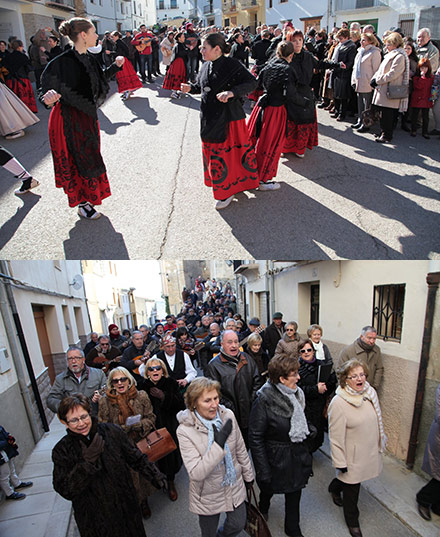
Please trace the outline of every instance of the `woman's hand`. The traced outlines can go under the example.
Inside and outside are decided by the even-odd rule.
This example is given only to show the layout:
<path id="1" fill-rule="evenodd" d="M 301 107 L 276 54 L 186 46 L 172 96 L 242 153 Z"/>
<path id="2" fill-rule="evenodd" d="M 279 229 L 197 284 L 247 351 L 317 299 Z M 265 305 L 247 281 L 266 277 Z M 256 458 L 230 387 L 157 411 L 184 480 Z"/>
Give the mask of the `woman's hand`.
<path id="1" fill-rule="evenodd" d="M 151 396 L 161 400 L 162 401 L 165 397 L 165 396 L 164 392 L 160 389 L 156 387 L 152 387 L 154 388 L 151 388 L 150 393 Z"/>
<path id="2" fill-rule="evenodd" d="M 125 57 L 121 56 L 117 56 L 119 57 L 116 57 L 115 62 L 118 67 L 122 67 L 123 66 L 125 61 Z"/>
<path id="3" fill-rule="evenodd" d="M 222 426 L 218 431 L 214 424 L 213 426 L 214 438 L 215 442 L 223 449 L 227 440 L 227 439 L 230 435 L 232 431 L 232 420 L 229 418 Z"/>
<path id="4" fill-rule="evenodd" d="M 187 93 L 191 90 L 191 86 L 189 84 L 183 83 L 181 85 L 181 90 L 183 93 Z"/>
<path id="5" fill-rule="evenodd" d="M 340 62 L 339 65 L 341 69 L 345 69 L 347 68 L 344 62 Z"/>
<path id="6" fill-rule="evenodd" d="M 317 386 L 318 386 L 318 392 L 321 394 L 325 393 L 327 390 L 326 384 L 323 382 L 319 382 Z"/>
<path id="7" fill-rule="evenodd" d="M 52 106 L 57 102 L 58 102 L 62 95 L 58 93 L 54 90 L 49 90 L 44 94 L 43 98 L 44 104 L 47 106 Z"/>
<path id="8" fill-rule="evenodd" d="M 231 91 L 223 91 L 225 92 L 218 93 L 216 97 L 220 102 L 225 103 L 230 99 L 234 97 L 234 93 Z"/>

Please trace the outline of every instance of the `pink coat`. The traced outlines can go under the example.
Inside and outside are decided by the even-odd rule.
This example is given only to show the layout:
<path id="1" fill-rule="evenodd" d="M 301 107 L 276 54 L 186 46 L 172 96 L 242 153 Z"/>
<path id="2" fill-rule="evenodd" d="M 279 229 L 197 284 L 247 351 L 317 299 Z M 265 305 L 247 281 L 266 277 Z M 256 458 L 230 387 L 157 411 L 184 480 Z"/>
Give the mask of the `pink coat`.
<path id="1" fill-rule="evenodd" d="M 413 91 L 411 97 L 410 106 L 413 108 L 433 108 L 433 102 L 429 100 L 434 79 L 432 76 L 428 78 L 423 77 L 419 76 L 415 76 L 412 78 L 413 84 Z"/>

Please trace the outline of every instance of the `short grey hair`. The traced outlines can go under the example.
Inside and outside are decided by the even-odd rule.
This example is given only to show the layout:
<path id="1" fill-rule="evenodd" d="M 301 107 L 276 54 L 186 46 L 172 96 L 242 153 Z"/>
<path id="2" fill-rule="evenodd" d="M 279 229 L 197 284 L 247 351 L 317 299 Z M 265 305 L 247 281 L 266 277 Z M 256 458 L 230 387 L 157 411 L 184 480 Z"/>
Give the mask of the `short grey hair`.
<path id="1" fill-rule="evenodd" d="M 148 325 L 144 324 L 143 324 L 139 326 L 139 332 L 140 330 L 140 329 L 144 328 L 148 330 L 146 331 L 150 331 L 150 327 Z"/>
<path id="2" fill-rule="evenodd" d="M 431 36 L 431 31 L 430 29 L 425 27 L 426 28 L 423 28 L 419 29 L 418 34 L 422 33 L 422 32 L 427 34 L 430 38 Z"/>
<path id="3" fill-rule="evenodd" d="M 364 326 L 361 331 L 361 335 L 364 336 L 369 332 L 372 332 L 377 334 L 377 329 L 375 327 L 371 326 Z"/>
<path id="4" fill-rule="evenodd" d="M 135 334 L 140 334 L 143 338 L 143 335 L 141 331 L 139 330 L 135 330 L 132 332 L 132 336 L 137 335 Z"/>
<path id="5" fill-rule="evenodd" d="M 227 319 L 224 323 L 224 329 L 227 330 L 227 328 L 228 324 L 232 324 L 233 323 L 236 328 L 237 325 L 236 321 L 232 318 Z"/>
<path id="6" fill-rule="evenodd" d="M 350 30 L 360 30 L 361 28 L 361 26 L 359 22 L 352 22 L 350 25 Z"/>
<path id="7" fill-rule="evenodd" d="M 78 351 L 83 359 L 85 356 L 85 355 L 82 349 L 76 345 L 69 345 L 68 349 L 66 352 L 66 360 L 67 360 L 69 353 L 74 351 Z"/>
<path id="8" fill-rule="evenodd" d="M 100 342 L 104 339 L 106 340 L 110 340 L 110 337 L 108 335 L 104 334 L 102 335 L 100 335 L 98 339 L 99 343 Z"/>
<path id="9" fill-rule="evenodd" d="M 221 341 L 222 343 L 224 339 L 226 334 L 230 332 L 237 336 L 238 339 L 238 334 L 233 330 L 224 330 L 221 334 Z"/>

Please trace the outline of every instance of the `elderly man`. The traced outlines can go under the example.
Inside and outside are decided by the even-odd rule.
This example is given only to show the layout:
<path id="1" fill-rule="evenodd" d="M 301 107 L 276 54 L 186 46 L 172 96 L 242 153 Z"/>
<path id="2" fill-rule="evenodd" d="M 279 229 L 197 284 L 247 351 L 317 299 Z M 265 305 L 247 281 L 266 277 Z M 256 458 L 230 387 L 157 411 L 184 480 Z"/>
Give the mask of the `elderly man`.
<path id="1" fill-rule="evenodd" d="M 109 337 L 107 335 L 103 335 L 98 338 L 98 343 L 86 356 L 86 364 L 90 367 L 101 369 L 106 373 L 110 370 L 118 366 L 121 359 L 122 354 L 119 348 L 111 345 Z"/>
<path id="2" fill-rule="evenodd" d="M 343 363 L 353 358 L 358 360 L 367 365 L 369 371 L 367 380 L 377 391 L 381 383 L 384 369 L 382 357 L 380 348 L 375 344 L 377 336 L 377 330 L 371 326 L 365 326 L 362 330 L 359 338 L 350 345 L 342 350 L 338 362 L 338 367 Z"/>
<path id="3" fill-rule="evenodd" d="M 199 352 L 200 367 L 206 375 L 206 369 L 208 364 L 213 357 L 220 352 L 221 343 L 220 339 L 220 326 L 216 323 L 211 323 L 209 327 L 209 333 L 203 340 L 204 346 Z"/>
<path id="4" fill-rule="evenodd" d="M 208 365 L 206 371 L 206 376 L 218 381 L 221 385 L 221 403 L 234 412 L 247 447 L 248 438 L 249 416 L 252 403 L 256 395 L 257 390 L 261 387 L 262 383 L 255 361 L 247 354 L 239 350 L 239 343 L 237 333 L 231 330 L 225 330 L 222 335 L 220 353 L 211 360 Z"/>
<path id="5" fill-rule="evenodd" d="M 88 353 L 97 345 L 98 345 L 98 340 L 99 336 L 97 332 L 92 332 L 90 338 L 91 336 L 91 339 L 85 346 L 83 350 L 85 356 L 87 357 Z"/>
<path id="6" fill-rule="evenodd" d="M 439 50 L 431 41 L 431 32 L 429 28 L 423 28 L 418 31 L 417 36 L 417 42 L 418 46 L 417 51 L 419 58 L 426 58 L 430 61 L 432 69 L 432 73 L 435 73 L 439 66 Z"/>
<path id="7" fill-rule="evenodd" d="M 106 386 L 106 376 L 102 370 L 88 367 L 85 363 L 85 357 L 83 352 L 78 346 L 70 346 L 66 354 L 67 366 L 67 370 L 57 375 L 47 398 L 47 406 L 55 413 L 57 413 L 59 405 L 64 398 L 75 393 L 82 393 L 90 399 L 91 405 L 92 415 L 97 416 L 98 410 L 98 402 L 101 397 L 99 391 Z"/>
<path id="8" fill-rule="evenodd" d="M 264 335 L 264 344 L 267 351 L 271 359 L 273 357 L 279 340 L 281 339 L 283 335 L 285 330 L 284 328 L 286 323 L 282 321 L 283 315 L 281 312 L 275 312 L 272 317 L 273 321 L 265 330 Z"/>
<path id="9" fill-rule="evenodd" d="M 169 334 L 162 339 L 162 350 L 157 354 L 157 358 L 161 359 L 166 365 L 169 376 L 173 378 L 177 381 L 181 388 L 185 388 L 197 375 L 197 373 L 191 362 L 189 355 L 181 350 L 176 349 L 176 339 Z"/>
<path id="10" fill-rule="evenodd" d="M 122 366 L 131 372 L 136 380 L 140 380 L 143 378 L 139 373 L 139 367 L 150 357 L 150 353 L 147 349 L 147 345 L 144 341 L 143 335 L 141 331 L 137 330 L 132 333 L 132 343 L 124 350 L 120 364 Z"/>

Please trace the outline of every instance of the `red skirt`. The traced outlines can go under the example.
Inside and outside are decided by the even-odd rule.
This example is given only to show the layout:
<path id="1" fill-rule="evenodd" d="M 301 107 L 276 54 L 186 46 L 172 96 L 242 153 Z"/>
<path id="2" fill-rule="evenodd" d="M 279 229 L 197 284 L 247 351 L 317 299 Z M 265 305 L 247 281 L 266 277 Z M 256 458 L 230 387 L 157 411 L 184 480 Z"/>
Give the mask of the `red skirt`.
<path id="1" fill-rule="evenodd" d="M 248 95 L 248 98 L 256 102 L 263 93 L 263 89 L 256 88 L 255 90 Z M 254 63 L 254 65 L 251 70 L 251 74 L 253 74 L 257 79 L 258 74 L 256 65 Z"/>
<path id="2" fill-rule="evenodd" d="M 229 131 L 226 140 L 220 143 L 214 143 L 202 142 L 202 148 L 204 168 L 204 181 L 206 186 L 213 188 L 213 195 L 216 200 L 224 200 L 233 195 L 240 192 L 257 188 L 259 183 L 256 159 L 246 126 L 245 119 L 229 122 Z"/>
<path id="3" fill-rule="evenodd" d="M 304 124 L 297 124 L 289 120 L 287 122 L 287 135 L 283 150 L 286 153 L 291 153 L 304 154 L 307 147 L 310 151 L 313 147 L 318 145 L 318 128 L 316 114 L 314 123 Z"/>
<path id="4" fill-rule="evenodd" d="M 277 106 L 279 107 L 267 106 L 264 110 L 261 131 L 257 140 L 256 135 L 256 126 L 258 117 L 261 111 L 260 107 L 256 104 L 249 118 L 247 126 L 256 155 L 259 176 L 259 180 L 263 182 L 267 182 L 277 175 L 277 169 L 282 150 L 284 146 L 286 137 L 286 128 L 287 114 L 285 106 Z"/>
<path id="5" fill-rule="evenodd" d="M 184 62 L 182 58 L 178 57 L 171 64 L 169 68 L 163 83 L 163 88 L 171 90 L 181 90 L 181 84 L 187 82 L 186 68 Z"/>
<path id="6" fill-rule="evenodd" d="M 51 112 L 49 120 L 49 136 L 54 165 L 56 187 L 63 188 L 68 197 L 68 202 L 70 207 L 74 207 L 83 202 L 89 202 L 94 205 L 102 204 L 102 200 L 111 195 L 110 187 L 106 172 L 94 178 L 86 178 L 80 175 L 77 169 L 74 159 L 68 150 L 64 133 L 64 125 L 61 110 L 61 105 L 58 103 Z M 90 116 L 78 111 L 79 116 L 81 120 L 83 132 L 87 132 L 88 124 L 94 121 Z"/>
<path id="7" fill-rule="evenodd" d="M 6 84 L 21 100 L 33 113 L 38 113 L 38 111 L 35 98 L 30 80 L 26 78 L 21 78 L 18 80 L 13 78 L 6 80 Z"/>
<path id="8" fill-rule="evenodd" d="M 117 72 L 116 76 L 118 87 L 118 92 L 122 93 L 126 91 L 134 91 L 137 89 L 142 88 L 142 84 L 133 67 L 130 61 L 126 57 L 122 69 L 122 70 Z"/>

